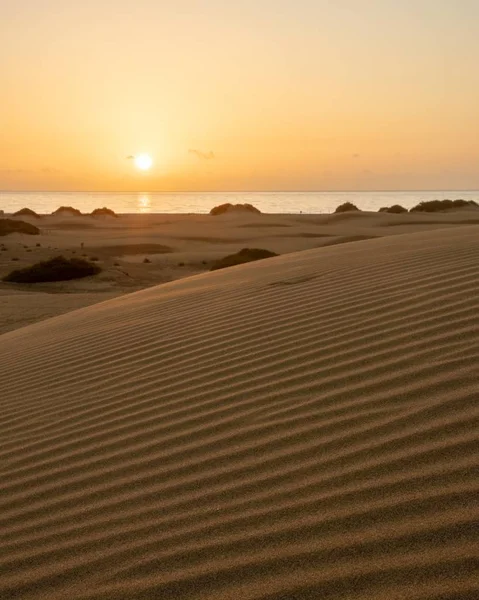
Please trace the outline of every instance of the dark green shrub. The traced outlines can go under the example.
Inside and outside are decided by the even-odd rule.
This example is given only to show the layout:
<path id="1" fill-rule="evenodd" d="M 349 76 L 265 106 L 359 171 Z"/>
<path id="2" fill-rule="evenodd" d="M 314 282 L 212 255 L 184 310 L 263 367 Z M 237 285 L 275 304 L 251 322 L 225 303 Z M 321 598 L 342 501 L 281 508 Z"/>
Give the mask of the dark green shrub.
<path id="1" fill-rule="evenodd" d="M 264 249 L 244 248 L 239 252 L 225 257 L 213 263 L 212 267 L 209 269 L 212 271 L 220 269 L 253 261 L 260 260 L 276 256 L 279 256 L 275 253 Z"/>
<path id="2" fill-rule="evenodd" d="M 335 213 L 340 213 L 352 211 L 359 211 L 359 210 L 355 205 L 350 202 L 347 202 L 340 205 L 336 208 Z"/>
<path id="3" fill-rule="evenodd" d="M 29 217 L 40 218 L 40 216 L 36 212 L 31 209 L 27 208 L 23 208 L 18 211 L 14 213 L 13 212 L 13 216 L 24 216 Z"/>
<path id="4" fill-rule="evenodd" d="M 425 212 L 429 213 L 434 212 L 440 212 L 446 210 L 461 208 L 469 206 L 469 207 L 474 206 L 478 208 L 479 204 L 471 200 L 467 201 L 462 199 L 452 201 L 448 199 L 444 200 L 423 201 L 414 207 L 408 212 Z"/>
<path id="5" fill-rule="evenodd" d="M 71 215 L 78 216 L 82 216 L 82 215 L 81 211 L 70 206 L 61 206 L 52 213 L 54 215 L 60 215 L 63 213 L 67 213 Z"/>
<path id="6" fill-rule="evenodd" d="M 217 216 L 229 212 L 238 212 L 242 211 L 254 213 L 261 214 L 261 211 L 249 203 L 239 204 L 234 205 L 230 203 L 226 203 L 215 207 L 210 211 L 210 215 Z"/>
<path id="7" fill-rule="evenodd" d="M 397 204 L 390 207 L 384 207 L 380 208 L 378 212 L 384 212 L 396 214 L 406 213 L 409 211 L 408 210 L 400 205 Z"/>
<path id="8" fill-rule="evenodd" d="M 108 216 L 117 217 L 116 213 L 112 210 L 106 207 L 102 207 L 104 208 L 98 208 L 93 210 L 91 214 L 91 216 Z"/>
<path id="9" fill-rule="evenodd" d="M 11 219 L 0 219 L 0 236 L 4 236 L 13 233 L 21 233 L 31 235 L 38 235 L 40 231 L 37 227 L 29 223 L 23 221 L 19 221 Z"/>
<path id="10" fill-rule="evenodd" d="M 3 278 L 3 282 L 28 283 L 63 281 L 81 278 L 97 274 L 102 270 L 99 267 L 81 259 L 74 258 L 68 259 L 62 256 L 59 256 L 47 261 L 42 261 L 23 269 L 13 271 Z"/>

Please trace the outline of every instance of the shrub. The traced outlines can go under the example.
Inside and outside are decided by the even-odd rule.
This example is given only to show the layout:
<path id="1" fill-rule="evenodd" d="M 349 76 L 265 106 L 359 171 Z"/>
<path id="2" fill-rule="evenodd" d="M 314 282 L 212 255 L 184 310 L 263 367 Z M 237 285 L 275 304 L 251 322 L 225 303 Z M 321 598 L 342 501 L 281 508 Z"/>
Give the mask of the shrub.
<path id="1" fill-rule="evenodd" d="M 19 283 L 31 283 L 61 281 L 76 279 L 94 275 L 102 271 L 99 267 L 81 259 L 74 258 L 68 259 L 63 256 L 58 256 L 47 261 L 42 261 L 23 269 L 13 271 L 3 278 L 3 281 Z"/>
<path id="2" fill-rule="evenodd" d="M 452 201 L 452 200 L 448 199 L 444 200 L 422 201 L 417 205 L 411 208 L 409 212 L 439 212 L 452 209 L 458 208 L 462 208 L 468 206 L 473 206 L 477 207 L 479 204 L 471 200 L 467 201 L 462 199 Z"/>
<path id="3" fill-rule="evenodd" d="M 91 214 L 91 216 L 108 216 L 117 217 L 116 213 L 112 210 L 106 207 L 102 207 L 104 208 L 98 208 L 93 210 Z"/>
<path id="4" fill-rule="evenodd" d="M 90 261 L 94 262 L 98 262 L 99 260 L 99 258 L 97 257 L 90 257 Z M 85 255 L 84 255 L 82 256 L 87 256 Z"/>
<path id="5" fill-rule="evenodd" d="M 244 248 L 239 252 L 225 257 L 215 262 L 209 270 L 212 271 L 228 267 L 253 261 L 260 260 L 276 256 L 279 256 L 275 253 L 264 249 Z"/>
<path id="6" fill-rule="evenodd" d="M 143 263 L 151 263 L 151 260 L 148 258 L 144 258 Z"/>
<path id="7" fill-rule="evenodd" d="M 359 210 L 355 205 L 350 202 L 347 202 L 340 205 L 336 208 L 335 213 L 340 213 L 352 211 L 359 211 Z"/>
<path id="8" fill-rule="evenodd" d="M 29 223 L 22 221 L 18 221 L 11 219 L 0 219 L 0 236 L 4 236 L 13 233 L 20 233 L 32 235 L 38 235 L 40 231 L 37 227 Z"/>
<path id="9" fill-rule="evenodd" d="M 379 212 L 384 212 L 396 214 L 406 213 L 409 211 L 408 210 L 400 205 L 397 204 L 390 207 L 383 207 L 379 209 Z"/>
<path id="10" fill-rule="evenodd" d="M 261 211 L 252 205 L 248 203 L 240 204 L 236 204 L 226 203 L 215 207 L 210 210 L 210 215 L 217 216 L 229 212 L 249 212 L 259 214 L 261 214 Z"/>
<path id="11" fill-rule="evenodd" d="M 60 215 L 63 213 L 67 213 L 71 215 L 78 216 L 82 216 L 82 215 L 81 211 L 70 206 L 61 206 L 52 213 L 54 215 Z"/>
<path id="12" fill-rule="evenodd" d="M 36 212 L 31 209 L 27 208 L 23 208 L 18 211 L 14 213 L 13 212 L 13 216 L 24 216 L 29 217 L 40 218 L 40 216 Z"/>

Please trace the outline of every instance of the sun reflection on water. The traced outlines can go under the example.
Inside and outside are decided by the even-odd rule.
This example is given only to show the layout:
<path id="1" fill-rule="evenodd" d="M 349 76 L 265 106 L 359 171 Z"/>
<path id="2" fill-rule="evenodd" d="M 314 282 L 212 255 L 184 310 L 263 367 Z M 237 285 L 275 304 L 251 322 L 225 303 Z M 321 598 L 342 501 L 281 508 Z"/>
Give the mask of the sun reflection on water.
<path id="1" fill-rule="evenodd" d="M 138 211 L 141 213 L 149 213 L 151 209 L 151 200 L 148 194 L 143 194 L 139 196 L 138 201 Z"/>

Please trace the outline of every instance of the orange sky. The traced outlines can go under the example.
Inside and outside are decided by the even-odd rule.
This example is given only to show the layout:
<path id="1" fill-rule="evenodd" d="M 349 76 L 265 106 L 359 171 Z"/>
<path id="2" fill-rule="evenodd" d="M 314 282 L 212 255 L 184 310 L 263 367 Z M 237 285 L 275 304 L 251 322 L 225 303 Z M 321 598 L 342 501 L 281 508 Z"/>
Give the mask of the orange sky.
<path id="1" fill-rule="evenodd" d="M 15 0 L 0 9 L 0 190 L 198 190 L 479 189 L 479 37 L 475 31 L 479 16 L 478 0 L 254 0 L 231 3 L 220 0 L 131 0 Z M 147 151 L 156 162 L 147 174 L 137 170 L 127 156 Z"/>

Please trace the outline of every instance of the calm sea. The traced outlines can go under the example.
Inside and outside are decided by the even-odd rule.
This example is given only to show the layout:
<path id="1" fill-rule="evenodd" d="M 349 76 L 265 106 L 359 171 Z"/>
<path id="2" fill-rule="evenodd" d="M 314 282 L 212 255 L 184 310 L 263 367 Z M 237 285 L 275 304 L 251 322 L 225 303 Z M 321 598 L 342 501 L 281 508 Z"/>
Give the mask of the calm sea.
<path id="1" fill-rule="evenodd" d="M 213 206 L 225 203 L 251 203 L 264 213 L 332 213 L 338 205 L 350 201 L 363 210 L 376 211 L 381 207 L 399 203 L 406 208 L 410 208 L 421 201 L 440 199 L 462 199 L 479 201 L 479 191 L 444 191 L 370 192 L 275 192 L 157 193 L 130 192 L 126 193 L 112 192 L 9 192 L 0 192 L 0 209 L 9 214 L 26 206 L 39 213 L 50 213 L 60 206 L 73 206 L 83 212 L 91 212 L 93 209 L 106 206 L 118 213 L 208 213 Z"/>

